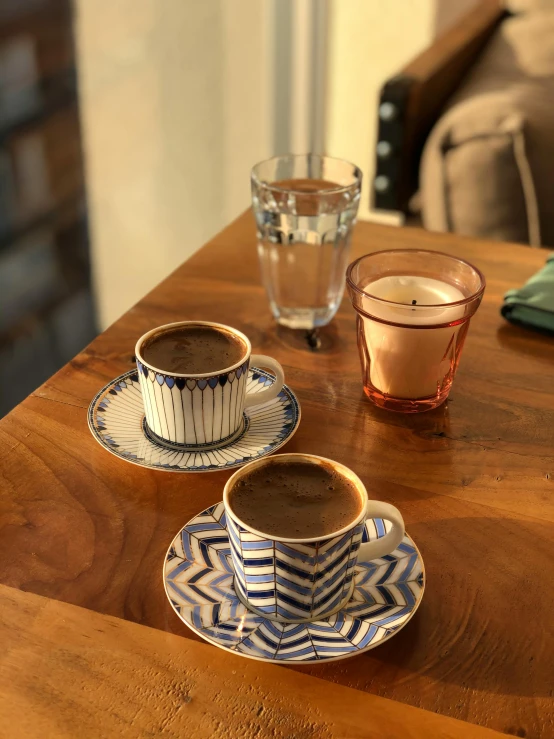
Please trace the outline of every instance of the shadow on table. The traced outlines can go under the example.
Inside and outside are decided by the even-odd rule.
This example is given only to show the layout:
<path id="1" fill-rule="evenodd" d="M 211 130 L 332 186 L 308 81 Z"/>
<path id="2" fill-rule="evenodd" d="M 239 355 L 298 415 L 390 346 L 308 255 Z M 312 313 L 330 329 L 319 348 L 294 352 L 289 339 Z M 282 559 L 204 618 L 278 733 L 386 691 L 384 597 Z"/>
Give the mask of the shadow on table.
<path id="1" fill-rule="evenodd" d="M 275 326 L 276 335 L 280 342 L 289 348 L 296 350 L 307 351 L 313 353 L 326 353 L 334 351 L 340 348 L 344 342 L 344 338 L 341 333 L 335 322 L 324 327 L 310 330 L 291 329 L 280 325 Z"/>
<path id="2" fill-rule="evenodd" d="M 546 334 L 505 323 L 496 331 L 496 336 L 500 345 L 505 349 L 541 360 L 549 364 L 554 363 L 554 337 Z"/>
<path id="3" fill-rule="evenodd" d="M 426 590 L 419 610 L 405 628 L 389 641 L 374 650 L 345 661 L 308 669 L 312 674 L 356 688 L 415 703 L 418 691 L 432 683 L 456 685 L 464 691 L 477 690 L 500 694 L 536 697 L 552 695 L 552 666 L 554 662 L 554 641 L 551 636 L 551 615 L 554 609 L 554 595 L 549 575 L 554 569 L 554 524 L 530 520 L 519 521 L 508 518 L 459 518 L 412 524 L 409 532 L 423 548 L 427 579 Z"/>

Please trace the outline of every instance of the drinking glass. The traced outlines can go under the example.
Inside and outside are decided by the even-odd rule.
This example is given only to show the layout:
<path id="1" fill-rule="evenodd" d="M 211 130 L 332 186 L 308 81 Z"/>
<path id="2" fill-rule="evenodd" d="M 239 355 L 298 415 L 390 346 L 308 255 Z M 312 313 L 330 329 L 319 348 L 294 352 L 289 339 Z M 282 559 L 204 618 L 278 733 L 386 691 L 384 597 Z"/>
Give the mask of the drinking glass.
<path id="1" fill-rule="evenodd" d="M 351 264 L 347 271 L 348 290 L 357 315 L 358 346 L 362 368 L 364 392 L 374 404 L 392 410 L 411 413 L 433 409 L 445 401 L 450 391 L 460 359 L 470 320 L 479 306 L 485 287 L 485 279 L 477 268 L 465 261 L 438 252 L 400 249 L 377 252 L 365 255 Z"/>
<path id="2" fill-rule="evenodd" d="M 278 323 L 291 328 L 312 329 L 325 325 L 334 317 L 343 296 L 352 229 L 356 219 L 360 196 L 362 173 L 357 167 L 345 161 L 324 156 L 310 154 L 280 156 L 262 162 L 253 167 L 251 177 L 253 208 L 257 226 L 259 256 L 262 278 L 273 314 Z"/>

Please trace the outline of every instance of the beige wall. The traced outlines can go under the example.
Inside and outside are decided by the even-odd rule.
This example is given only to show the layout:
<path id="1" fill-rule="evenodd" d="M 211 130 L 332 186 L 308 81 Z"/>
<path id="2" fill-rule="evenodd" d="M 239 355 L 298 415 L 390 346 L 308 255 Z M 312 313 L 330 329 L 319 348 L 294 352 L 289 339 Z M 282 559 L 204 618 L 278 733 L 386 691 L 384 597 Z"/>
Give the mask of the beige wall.
<path id="1" fill-rule="evenodd" d="M 320 61 L 326 69 L 313 72 L 311 57 L 303 62 L 315 81 L 325 81 L 320 91 L 325 107 L 321 134 L 327 153 L 355 161 L 365 172 L 365 190 L 360 216 L 370 217 L 368 183 L 372 179 L 378 96 L 381 83 L 430 42 L 438 29 L 450 24 L 473 0 L 395 0 L 391 4 L 370 0 L 290 0 L 236 0 L 75 0 L 77 41 L 94 278 L 100 327 L 108 325 L 249 204 L 249 169 L 253 163 L 271 154 L 281 126 L 294 132 L 296 123 L 308 115 L 298 107 L 308 95 L 294 96 L 301 60 L 293 40 L 301 47 L 312 31 L 302 28 L 302 19 L 315 23 L 317 12 L 325 8 L 327 31 Z M 292 18 L 290 37 L 275 32 L 278 19 Z M 291 109 L 274 111 L 279 83 Z M 283 55 L 293 55 L 289 80 Z M 308 149 L 291 138 L 286 148 Z"/>
<path id="2" fill-rule="evenodd" d="M 375 141 L 377 133 L 377 108 L 379 92 L 383 82 L 429 44 L 435 36 L 437 29 L 442 30 L 451 23 L 476 0 L 395 0 L 391 2 L 378 2 L 374 0 L 329 0 L 329 23 L 325 149 L 328 154 L 345 158 L 358 164 L 364 172 L 364 192 L 360 209 L 360 218 L 398 222 L 395 218 L 387 217 L 381 218 L 369 209 L 369 184 L 373 178 Z"/>
<path id="3" fill-rule="evenodd" d="M 109 324 L 249 204 L 249 170 L 252 163 L 270 154 L 271 138 L 268 83 L 269 77 L 267 3 L 257 0 L 126 0 L 76 0 L 76 31 L 95 288 L 101 328 Z"/>

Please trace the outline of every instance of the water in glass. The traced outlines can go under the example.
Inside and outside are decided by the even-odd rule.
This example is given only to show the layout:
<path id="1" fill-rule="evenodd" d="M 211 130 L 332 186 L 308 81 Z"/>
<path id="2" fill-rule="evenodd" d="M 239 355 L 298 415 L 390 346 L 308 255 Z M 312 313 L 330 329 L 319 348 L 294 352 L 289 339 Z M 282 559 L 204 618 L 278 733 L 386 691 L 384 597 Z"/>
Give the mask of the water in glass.
<path id="1" fill-rule="evenodd" d="M 294 329 L 310 329 L 327 324 L 334 316 L 342 299 L 345 282 L 345 272 L 348 261 L 351 233 L 359 202 L 359 186 L 347 188 L 329 180 L 312 178 L 294 178 L 276 181 L 266 188 L 253 188 L 253 203 L 258 232 L 258 250 L 263 282 L 267 292 L 272 312 L 279 323 Z"/>

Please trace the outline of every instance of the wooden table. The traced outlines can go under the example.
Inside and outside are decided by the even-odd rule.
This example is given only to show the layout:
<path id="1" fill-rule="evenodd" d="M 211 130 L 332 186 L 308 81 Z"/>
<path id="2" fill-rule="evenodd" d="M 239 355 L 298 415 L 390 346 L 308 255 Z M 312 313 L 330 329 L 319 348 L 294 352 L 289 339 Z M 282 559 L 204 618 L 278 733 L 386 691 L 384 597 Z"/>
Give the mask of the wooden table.
<path id="1" fill-rule="evenodd" d="M 253 221 L 248 212 L 226 229 L 0 422 L 0 567 L 1 631 L 0 690 L 4 736 L 95 736 L 155 734 L 234 737 L 489 736 L 492 732 L 455 721 L 459 719 L 525 738 L 554 736 L 553 572 L 554 568 L 554 341 L 506 324 L 498 313 L 504 291 L 523 282 L 544 263 L 548 253 L 520 246 L 488 243 L 406 229 L 358 224 L 352 254 L 393 247 L 429 247 L 466 257 L 483 270 L 489 282 L 482 305 L 473 321 L 450 400 L 437 410 L 414 417 L 376 410 L 362 395 L 352 309 L 345 300 L 334 322 L 323 332 L 320 352 L 310 352 L 302 334 L 276 328 L 259 281 Z M 87 427 L 86 408 L 99 388 L 133 366 L 135 338 L 158 324 L 194 317 L 234 324 L 251 338 L 253 350 L 278 357 L 302 406 L 302 423 L 285 451 L 307 451 L 340 460 L 359 474 L 373 496 L 399 506 L 425 560 L 428 586 L 419 612 L 395 638 L 371 652 L 337 663 L 291 669 L 250 662 L 200 642 L 175 616 L 163 592 L 161 569 L 168 542 L 187 520 L 220 498 L 229 473 L 179 475 L 136 467 L 109 454 L 94 441 Z"/>

